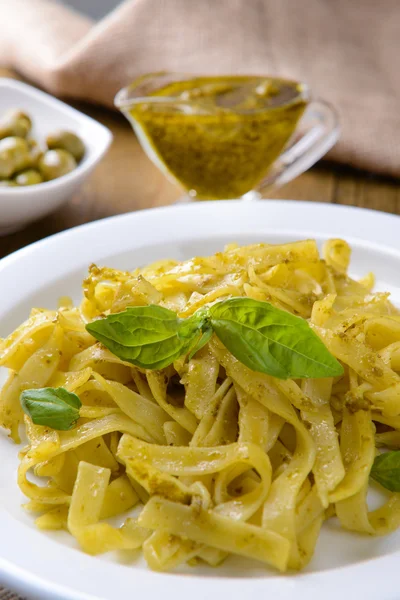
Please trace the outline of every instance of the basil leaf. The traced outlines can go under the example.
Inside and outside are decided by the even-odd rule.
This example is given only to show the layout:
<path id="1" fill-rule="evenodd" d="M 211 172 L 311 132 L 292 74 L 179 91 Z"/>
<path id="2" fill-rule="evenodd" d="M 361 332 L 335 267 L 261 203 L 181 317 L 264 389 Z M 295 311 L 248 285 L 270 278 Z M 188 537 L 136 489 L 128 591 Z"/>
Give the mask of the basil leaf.
<path id="1" fill-rule="evenodd" d="M 261 302 L 247 298 L 234 298 L 199 310 L 187 319 L 179 319 L 174 312 L 156 305 L 129 308 L 124 311 L 90 323 L 85 327 L 92 335 L 118 357 L 137 366 L 147 369 L 161 369 L 171 364 L 179 357 L 189 352 L 191 357 L 208 342 L 214 332 L 236 358 L 253 370 L 263 372 L 282 379 L 290 378 L 323 377 L 342 375 L 343 368 L 327 349 L 305 320 L 278 309 L 266 302 Z"/>
<path id="2" fill-rule="evenodd" d="M 81 401 L 77 395 L 68 391 L 62 387 L 58 388 L 50 388 L 33 389 L 29 389 L 22 392 L 20 398 L 21 405 L 25 413 L 29 415 L 34 424 L 46 426 L 56 430 L 68 430 L 74 427 L 79 417 L 79 409 L 81 406 Z"/>
<path id="3" fill-rule="evenodd" d="M 249 298 L 236 298 L 214 304 L 209 310 L 210 320 L 213 330 L 229 351 L 240 361 L 252 370 L 268 374 L 281 379 L 294 378 L 321 378 L 340 375 L 344 372 L 342 366 L 329 352 L 323 343 L 311 329 L 305 320 L 281 310 L 266 302 L 257 301 Z"/>
<path id="4" fill-rule="evenodd" d="M 195 354 L 208 343 L 212 336 L 213 335 L 213 331 L 212 327 L 207 327 L 203 332 L 195 345 L 191 350 L 188 357 L 190 361 L 191 358 L 192 359 Z"/>
<path id="5" fill-rule="evenodd" d="M 137 366 L 147 369 L 161 369 L 171 364 L 179 357 L 187 352 L 198 335 L 204 320 L 204 311 L 185 320 L 179 319 L 175 313 L 165 308 L 155 305 L 139 307 L 131 307 L 120 313 L 110 315 L 86 325 L 87 331 L 118 357 Z"/>
<path id="6" fill-rule="evenodd" d="M 400 451 L 389 451 L 376 456 L 370 474 L 371 477 L 385 488 L 393 492 L 400 492 Z"/>

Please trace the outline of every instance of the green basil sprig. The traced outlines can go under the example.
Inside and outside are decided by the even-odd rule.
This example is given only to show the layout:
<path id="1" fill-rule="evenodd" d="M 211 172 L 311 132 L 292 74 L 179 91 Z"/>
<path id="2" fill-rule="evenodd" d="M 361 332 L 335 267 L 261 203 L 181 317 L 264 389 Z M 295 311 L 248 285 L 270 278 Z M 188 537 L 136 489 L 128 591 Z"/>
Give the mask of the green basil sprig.
<path id="1" fill-rule="evenodd" d="M 57 388 L 48 387 L 39 389 L 29 389 L 22 392 L 20 398 L 21 405 L 25 413 L 29 415 L 34 424 L 46 426 L 56 430 L 69 430 L 74 427 L 79 417 L 79 410 L 82 404 L 78 396 L 61 387 Z"/>
<path id="2" fill-rule="evenodd" d="M 120 359 L 146 369 L 161 369 L 171 364 L 179 357 L 188 354 L 190 358 L 210 340 L 214 333 L 235 357 L 252 370 L 268 374 L 281 379 L 292 378 L 313 378 L 337 376 L 343 373 L 343 367 L 330 353 L 305 320 L 279 309 L 268 303 L 245 298 L 234 298 L 200 309 L 188 319 L 181 319 L 172 311 L 156 305 L 128 308 L 123 312 L 99 319 L 87 325 L 86 329 Z M 78 396 L 61 387 L 24 390 L 20 399 L 23 410 L 31 417 L 33 423 L 50 427 L 56 430 L 68 430 L 74 427 L 79 417 L 80 401 Z M 398 453 L 389 453 L 376 458 L 371 475 L 384 486 L 395 491 L 400 491 L 400 478 L 396 475 L 400 468 L 400 457 L 391 459 L 390 455 Z M 388 485 L 398 485 L 396 489 Z"/>
<path id="3" fill-rule="evenodd" d="M 385 488 L 393 492 L 400 492 L 400 451 L 389 451 L 376 456 L 370 474 L 371 477 Z"/>
<path id="4" fill-rule="evenodd" d="M 187 319 L 179 319 L 173 311 L 154 305 L 129 308 L 122 312 L 92 322 L 85 327 L 92 335 L 118 357 L 137 366 L 148 369 L 161 369 L 173 363 L 175 359 L 188 353 L 190 357 L 209 341 L 214 332 L 229 351 L 240 361 L 252 370 L 268 374 L 281 379 L 294 378 L 319 378 L 343 375 L 343 368 L 327 349 L 305 320 L 275 307 L 269 303 L 246 298 L 234 298 L 201 309 Z"/>

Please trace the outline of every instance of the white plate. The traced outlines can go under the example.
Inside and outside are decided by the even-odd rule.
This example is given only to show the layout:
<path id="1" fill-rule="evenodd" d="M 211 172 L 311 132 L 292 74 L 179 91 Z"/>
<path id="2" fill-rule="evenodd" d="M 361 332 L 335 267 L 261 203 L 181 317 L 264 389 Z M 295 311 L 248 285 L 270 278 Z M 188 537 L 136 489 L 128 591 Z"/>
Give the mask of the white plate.
<path id="1" fill-rule="evenodd" d="M 184 259 L 195 255 L 212 253 L 231 240 L 241 244 L 259 241 L 276 243 L 314 236 L 320 243 L 329 237 L 344 237 L 353 247 L 351 274 L 360 275 L 372 270 L 378 275 L 378 289 L 390 289 L 400 304 L 400 218 L 382 213 L 329 205 L 281 201 L 250 203 L 232 201 L 176 206 L 120 216 L 75 228 L 32 245 L 0 261 L 0 336 L 4 336 L 26 317 L 31 306 L 55 307 L 57 297 L 72 293 L 77 300 L 81 292 L 80 284 L 90 262 L 127 269 L 166 257 Z M 109 600 L 144 597 L 148 600 L 199 600 L 221 598 L 240 600 L 247 597 L 307 600 L 361 598 L 365 600 L 394 600 L 399 597 L 397 579 L 400 557 L 400 532 L 381 539 L 362 536 L 343 531 L 333 524 L 325 524 L 312 562 L 303 574 L 282 576 L 246 560 L 232 560 L 219 568 L 183 568 L 179 573 L 163 574 L 151 572 L 141 560 L 132 559 L 132 564 L 119 564 L 113 556 L 90 557 L 77 550 L 74 540 L 65 533 L 45 533 L 36 530 L 31 516 L 19 508 L 23 499 L 16 485 L 17 448 L 4 436 L 0 436 L 0 582 L 16 589 L 30 598 L 58 600 Z"/>
<path id="2" fill-rule="evenodd" d="M 50 95 L 24 83 L 6 78 L 0 78 L 0 115 L 10 109 L 21 109 L 30 115 L 33 122 L 32 137 L 43 145 L 47 134 L 60 129 L 70 130 L 79 135 L 84 142 L 86 150 L 84 158 L 72 172 L 54 180 L 35 185 L 16 188 L 0 187 L 0 235 L 4 235 L 22 228 L 32 221 L 42 217 L 59 207 L 73 195 L 82 184 L 106 152 L 112 140 L 112 134 L 105 126 Z"/>

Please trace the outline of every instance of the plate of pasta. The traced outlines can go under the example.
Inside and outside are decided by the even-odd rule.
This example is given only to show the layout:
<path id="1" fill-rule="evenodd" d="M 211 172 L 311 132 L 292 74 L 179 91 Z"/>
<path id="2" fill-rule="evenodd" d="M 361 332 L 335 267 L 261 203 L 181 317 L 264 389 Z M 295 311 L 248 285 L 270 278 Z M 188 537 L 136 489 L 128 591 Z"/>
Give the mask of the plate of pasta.
<path id="1" fill-rule="evenodd" d="M 217 202 L 157 209 L 110 218 L 63 232 L 0 260 L 0 422 L 1 426 L 0 511 L 0 582 L 32 598 L 67 600 L 111 600 L 145 594 L 147 598 L 200 599 L 224 594 L 236 600 L 250 593 L 255 597 L 329 599 L 361 595 L 366 600 L 390 600 L 396 598 L 396 567 L 400 557 L 400 218 L 372 211 L 311 203 L 269 200 L 255 203 Z"/>

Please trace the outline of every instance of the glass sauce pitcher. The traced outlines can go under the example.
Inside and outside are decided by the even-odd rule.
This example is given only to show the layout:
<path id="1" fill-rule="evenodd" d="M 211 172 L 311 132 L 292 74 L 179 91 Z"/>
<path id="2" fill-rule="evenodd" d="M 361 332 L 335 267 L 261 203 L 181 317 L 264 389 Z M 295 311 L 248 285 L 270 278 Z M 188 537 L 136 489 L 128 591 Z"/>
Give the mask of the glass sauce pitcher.
<path id="1" fill-rule="evenodd" d="M 244 76 L 192 76 L 163 72 L 143 76 L 117 94 L 115 104 L 129 120 L 143 148 L 151 160 L 170 178 L 184 188 L 191 200 L 216 200 L 237 198 L 256 199 L 291 180 L 309 168 L 333 146 L 339 135 L 338 116 L 329 104 L 320 100 L 311 100 L 307 84 L 272 77 Z"/>

